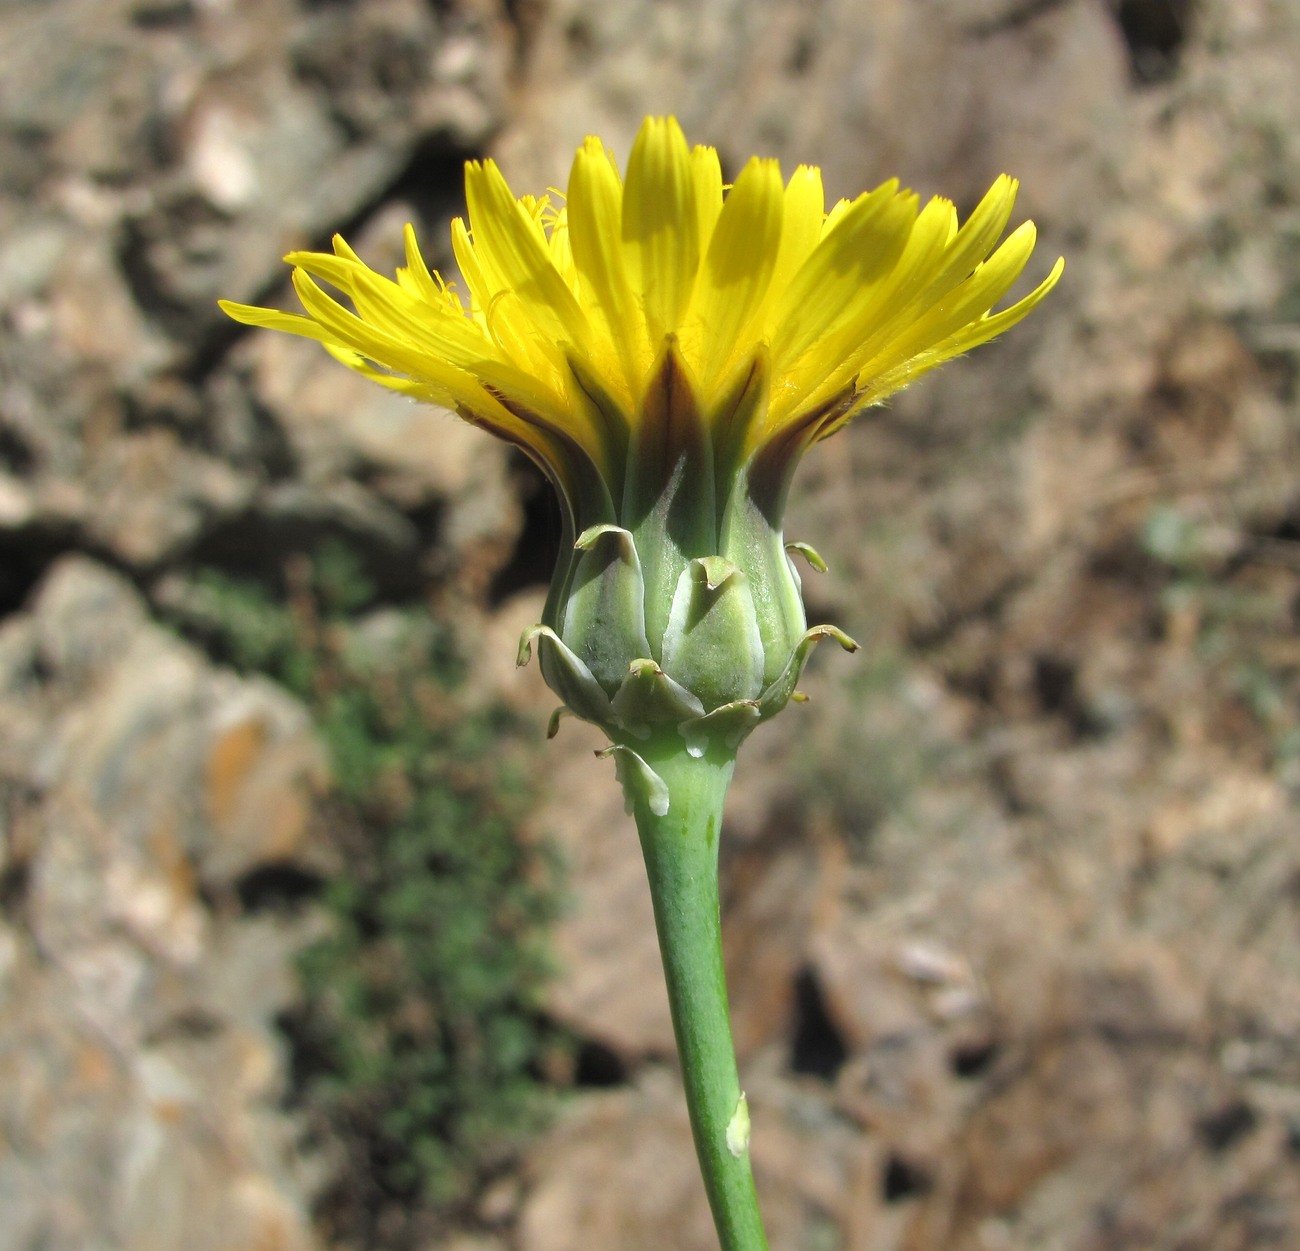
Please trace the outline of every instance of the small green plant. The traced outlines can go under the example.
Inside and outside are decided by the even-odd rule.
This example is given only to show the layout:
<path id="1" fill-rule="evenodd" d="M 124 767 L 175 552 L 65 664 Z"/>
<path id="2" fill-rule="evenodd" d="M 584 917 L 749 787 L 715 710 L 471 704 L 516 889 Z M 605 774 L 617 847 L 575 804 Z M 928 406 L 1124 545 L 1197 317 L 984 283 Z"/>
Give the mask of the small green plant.
<path id="1" fill-rule="evenodd" d="M 1263 730 L 1274 764 L 1290 767 L 1300 752 L 1300 719 L 1296 712 L 1300 684 L 1294 646 L 1295 593 L 1293 568 L 1269 559 L 1267 546 L 1258 553 L 1248 537 L 1243 538 L 1167 503 L 1153 507 L 1140 536 L 1142 550 L 1166 575 L 1160 598 L 1165 614 L 1189 624 L 1195 658 L 1203 670 L 1207 698 L 1219 705 L 1219 725 L 1225 726 L 1233 712 L 1244 713 L 1257 730 Z"/>
<path id="2" fill-rule="evenodd" d="M 329 932 L 303 953 L 304 1004 L 288 1024 L 294 1047 L 296 1097 L 307 1114 L 343 1151 L 344 1163 L 322 1209 L 329 1232 L 362 1245 L 409 1246 L 429 1220 L 456 1213 L 540 1121 L 543 1068 L 561 1043 L 539 1013 L 539 994 L 550 969 L 545 935 L 558 906 L 556 863 L 548 848 L 518 835 L 528 801 L 522 745 L 511 717 L 500 709 L 468 710 L 457 699 L 461 666 L 447 633 L 423 611 L 367 610 L 374 596 L 351 552 L 331 546 L 292 568 L 286 595 L 209 570 L 194 578 L 184 616 L 217 655 L 238 668 L 269 674 L 309 703 L 329 749 L 335 778 L 334 831 L 347 868 L 322 886 Z"/>

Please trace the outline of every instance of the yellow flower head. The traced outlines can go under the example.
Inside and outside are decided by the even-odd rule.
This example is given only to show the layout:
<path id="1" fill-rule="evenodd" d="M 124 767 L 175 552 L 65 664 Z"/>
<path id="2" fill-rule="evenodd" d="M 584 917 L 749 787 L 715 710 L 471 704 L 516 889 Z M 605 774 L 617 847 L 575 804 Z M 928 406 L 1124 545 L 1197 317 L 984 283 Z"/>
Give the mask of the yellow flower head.
<path id="1" fill-rule="evenodd" d="M 623 179 L 612 153 L 593 136 L 577 152 L 562 207 L 548 196 L 515 198 L 493 161 L 466 165 L 467 219 L 453 222 L 452 241 L 466 290 L 460 293 L 425 266 L 411 226 L 406 231 L 406 264 L 391 282 L 370 270 L 338 236 L 333 255 L 298 251 L 286 257 L 307 317 L 223 301 L 234 319 L 318 339 L 341 361 L 387 387 L 444 405 L 521 445 L 564 479 L 575 441 L 612 483 L 625 471 L 610 455 L 623 450 L 607 429 L 610 405 L 630 427 L 648 420 L 643 401 L 671 343 L 708 426 L 725 419 L 727 400 L 760 359 L 770 381 L 767 403 L 744 432 L 744 452 L 796 430 L 804 447 L 944 361 L 983 343 L 1023 318 L 1056 284 L 1063 262 L 1031 293 L 999 314 L 990 311 L 1022 273 L 1035 243 L 1035 226 L 1025 222 L 998 247 L 1015 199 L 1016 181 L 1002 175 L 962 226 L 951 202 L 936 196 L 924 206 L 894 180 L 826 211 L 820 170 L 801 165 L 785 183 L 776 160 L 754 157 L 727 190 L 714 148 L 689 147 L 675 118 L 650 118 L 641 126 Z M 348 296 L 355 313 L 326 294 L 317 279 Z"/>
<path id="2" fill-rule="evenodd" d="M 895 181 L 826 209 L 820 170 L 802 165 L 784 182 L 776 160 L 753 157 L 728 189 L 713 147 L 689 147 L 674 118 L 649 118 L 634 141 L 625 177 L 603 142 L 589 137 L 576 154 L 562 205 L 545 196 L 516 198 L 493 161 L 466 165 L 467 219 L 452 222 L 452 242 L 465 290 L 429 271 L 408 225 L 405 264 L 391 281 L 370 270 L 338 236 L 332 253 L 295 252 L 286 257 L 306 316 L 222 302 L 235 320 L 314 338 L 343 363 L 386 387 L 443 405 L 525 450 L 558 487 L 575 553 L 561 564 L 546 611 L 546 635 L 572 642 L 577 600 L 592 596 L 594 571 L 635 566 L 645 608 L 622 651 L 596 640 L 582 662 L 609 695 L 624 690 L 628 658 L 658 667 L 680 647 L 685 579 L 713 606 L 738 572 L 756 619 L 739 674 L 695 675 L 706 710 L 741 692 L 769 689 L 786 667 L 803 628 L 802 605 L 779 539 L 789 476 L 806 448 L 933 367 L 988 340 L 1026 316 L 1058 281 L 1061 260 L 1034 291 L 1001 312 L 990 311 L 1020 277 L 1035 244 L 1034 226 L 1025 222 L 998 245 L 1014 205 L 1016 182 L 1000 176 L 963 225 L 950 201 L 935 197 L 924 205 Z M 578 711 L 616 729 L 623 723 L 598 701 Z M 604 631 L 612 611 L 603 600 L 587 613 Z M 713 665 L 736 654 L 734 642 L 716 644 Z"/>

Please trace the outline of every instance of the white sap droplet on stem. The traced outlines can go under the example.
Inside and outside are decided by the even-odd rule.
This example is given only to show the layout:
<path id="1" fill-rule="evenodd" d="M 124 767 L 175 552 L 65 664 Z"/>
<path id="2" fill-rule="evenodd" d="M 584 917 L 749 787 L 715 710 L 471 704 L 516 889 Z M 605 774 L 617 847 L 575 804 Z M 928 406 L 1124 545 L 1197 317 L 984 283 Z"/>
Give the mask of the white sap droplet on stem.
<path id="1" fill-rule="evenodd" d="M 726 1144 L 733 1157 L 740 1158 L 747 1150 L 750 1138 L 751 1124 L 746 1095 L 741 1091 L 735 1110 L 726 1130 Z"/>

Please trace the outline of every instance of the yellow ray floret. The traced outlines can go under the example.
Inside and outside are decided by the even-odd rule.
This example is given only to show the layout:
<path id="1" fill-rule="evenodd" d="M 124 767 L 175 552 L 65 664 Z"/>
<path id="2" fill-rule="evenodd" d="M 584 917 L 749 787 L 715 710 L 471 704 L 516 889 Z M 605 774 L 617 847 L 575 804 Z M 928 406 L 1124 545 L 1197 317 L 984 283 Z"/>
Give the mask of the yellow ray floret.
<path id="1" fill-rule="evenodd" d="M 727 190 L 713 148 L 690 148 L 674 118 L 650 118 L 640 128 L 623 178 L 612 155 L 598 139 L 588 138 L 575 156 L 563 207 L 545 197 L 516 199 L 494 162 L 471 162 L 466 169 L 467 220 L 452 223 L 452 246 L 465 288 L 463 295 L 429 270 L 408 225 L 405 264 L 391 281 L 370 270 L 340 237 L 331 253 L 293 252 L 287 257 L 305 316 L 222 301 L 223 310 L 238 321 L 314 338 L 344 363 L 389 388 L 451 407 L 552 464 L 556 442 L 574 443 L 600 463 L 603 436 L 590 393 L 597 388 L 634 430 L 665 342 L 673 342 L 705 417 L 760 355 L 771 364 L 768 409 L 745 436 L 751 448 L 812 421 L 818 439 L 935 366 L 990 339 L 1026 316 L 1060 279 L 1061 259 L 1032 292 L 999 313 L 991 311 L 1019 278 L 1035 245 L 1034 226 L 1025 222 L 998 245 L 1010 218 L 1018 184 L 1001 175 L 963 225 L 950 201 L 935 197 L 924 205 L 893 181 L 826 210 L 820 170 L 802 165 L 784 182 L 776 161 L 754 158 Z"/>

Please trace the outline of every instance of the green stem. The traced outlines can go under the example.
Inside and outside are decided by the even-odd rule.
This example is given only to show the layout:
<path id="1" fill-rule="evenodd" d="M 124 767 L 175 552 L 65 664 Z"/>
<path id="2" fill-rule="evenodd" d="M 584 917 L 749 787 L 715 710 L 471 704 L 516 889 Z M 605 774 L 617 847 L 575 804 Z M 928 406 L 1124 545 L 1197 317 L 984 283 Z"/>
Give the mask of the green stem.
<path id="1" fill-rule="evenodd" d="M 638 753 L 668 786 L 668 812 L 657 816 L 641 786 L 629 786 L 652 894 L 655 918 L 697 1157 L 723 1251 L 766 1251 L 767 1245 L 757 1201 L 748 1151 L 748 1114 L 739 1083 L 730 1026 L 721 943 L 717 864 L 723 805 L 734 765 L 734 754 L 715 749 L 698 759 L 687 754 L 676 735 L 649 750 L 638 744 Z"/>

